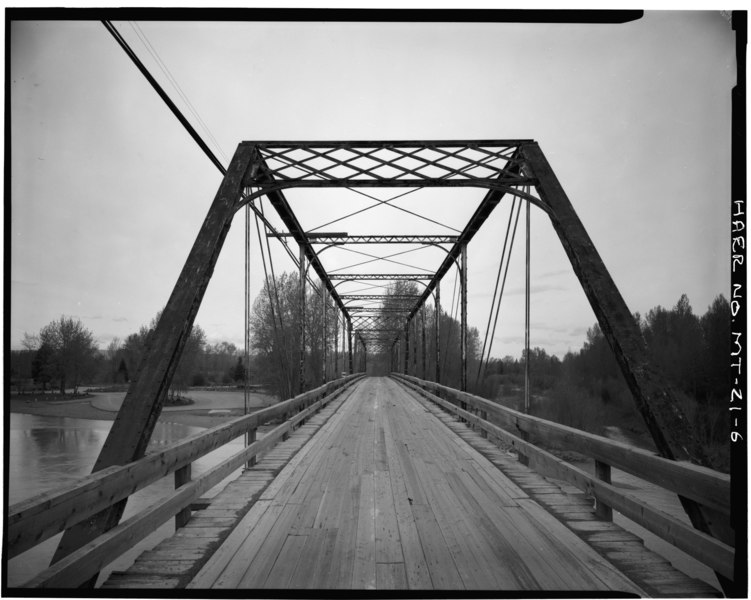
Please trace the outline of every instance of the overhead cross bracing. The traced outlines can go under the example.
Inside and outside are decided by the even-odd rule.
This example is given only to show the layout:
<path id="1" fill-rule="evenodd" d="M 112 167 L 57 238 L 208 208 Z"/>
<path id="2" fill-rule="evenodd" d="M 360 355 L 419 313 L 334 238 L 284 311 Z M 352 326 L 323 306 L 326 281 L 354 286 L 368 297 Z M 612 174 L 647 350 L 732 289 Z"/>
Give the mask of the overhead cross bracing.
<path id="1" fill-rule="evenodd" d="M 239 147 L 251 150 L 253 158 L 242 182 L 245 189 L 240 206 L 249 203 L 257 212 L 263 196 L 267 196 L 285 225 L 266 234 L 273 238 L 295 238 L 300 248 L 300 262 L 307 260 L 351 328 L 356 313 L 380 301 L 383 312 L 391 312 L 395 307 L 406 312 L 403 322 L 405 327 L 430 299 L 438 310 L 440 300 L 435 288 L 454 265 L 462 280 L 461 289 L 466 289 L 466 246 L 503 196 L 508 193 L 526 198 L 538 205 L 542 201 L 528 191 L 537 180 L 524 168 L 520 147 L 533 141 L 516 140 L 353 142 L 244 142 Z M 336 207 L 356 204 L 353 210 L 322 224 L 304 215 L 308 205 L 323 201 L 317 188 L 330 188 L 326 194 L 347 193 Z M 435 205 L 436 194 L 454 188 L 449 204 L 464 211 L 463 217 L 444 224 L 428 216 Z M 466 294 L 461 293 L 461 339 L 464 388 L 466 384 Z M 419 295 L 386 294 L 376 299 L 374 290 L 395 291 L 394 282 L 414 283 Z M 384 222 L 390 231 L 372 232 L 380 221 L 373 209 L 384 215 L 400 211 L 399 219 Z M 391 196 L 375 196 L 372 188 L 385 188 Z M 363 256 L 366 260 L 345 262 L 349 253 Z M 386 250 L 399 243 L 409 248 L 399 252 Z M 471 201 L 472 188 L 485 190 L 485 197 L 479 194 Z M 424 203 L 419 211 L 412 210 L 416 197 Z M 380 264 L 389 266 L 389 272 L 369 268 Z M 368 253 L 353 249 L 354 245 L 368 245 Z M 290 202 L 305 201 L 293 211 Z M 408 233 L 398 233 L 398 226 L 409 227 Z M 415 230 L 424 226 L 431 230 L 415 234 Z M 391 343 L 401 338 L 402 326 Z M 301 280 L 308 271 L 308 267 L 302 267 Z M 360 318 L 358 331 L 366 330 Z M 308 209 L 316 218 L 319 213 Z"/>

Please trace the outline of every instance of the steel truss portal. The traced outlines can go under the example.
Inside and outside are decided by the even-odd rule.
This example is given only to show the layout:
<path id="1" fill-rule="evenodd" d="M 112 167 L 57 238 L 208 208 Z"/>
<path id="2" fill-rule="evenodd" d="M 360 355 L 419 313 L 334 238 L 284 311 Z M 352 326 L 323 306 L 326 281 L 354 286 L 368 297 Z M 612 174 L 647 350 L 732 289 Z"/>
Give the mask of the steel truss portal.
<path id="1" fill-rule="evenodd" d="M 269 223 L 252 201 L 265 195 L 300 248 L 301 261 L 312 267 L 347 322 L 346 334 L 350 340 L 349 363 L 352 371 L 352 316 L 332 281 L 409 280 L 428 281 L 418 297 L 407 299 L 412 305 L 400 329 L 383 331 L 376 327 L 358 328 L 354 337 L 366 352 L 368 343 L 388 348 L 399 331 L 408 340 L 410 322 L 434 293 L 436 314 L 440 314 L 440 281 L 453 265 L 461 265 L 462 287 L 461 291 L 463 387 L 466 383 L 466 256 L 468 243 L 507 193 L 529 201 L 548 215 L 620 367 L 661 456 L 710 465 L 674 395 L 659 372 L 653 366 L 639 328 L 540 147 L 534 140 L 344 142 L 243 142 L 239 144 L 160 319 L 152 333 L 139 370 L 128 391 L 93 470 L 129 463 L 143 456 L 160 413 L 179 360 L 236 211 L 248 203 L 265 222 Z M 302 228 L 283 193 L 287 189 L 320 188 L 376 188 L 479 188 L 486 192 L 460 234 L 444 241 L 387 241 L 388 236 L 353 236 L 351 243 L 452 243 L 440 267 L 432 274 L 327 274 L 313 245 L 347 243 L 347 237 L 310 235 Z M 58 560 L 118 523 L 124 507 L 122 503 L 66 531 L 54 559 Z M 711 513 L 687 498 L 680 498 L 694 526 L 729 543 L 728 536 Z M 409 344 L 405 344 L 404 369 L 408 369 Z M 345 299 L 355 300 L 351 292 Z"/>

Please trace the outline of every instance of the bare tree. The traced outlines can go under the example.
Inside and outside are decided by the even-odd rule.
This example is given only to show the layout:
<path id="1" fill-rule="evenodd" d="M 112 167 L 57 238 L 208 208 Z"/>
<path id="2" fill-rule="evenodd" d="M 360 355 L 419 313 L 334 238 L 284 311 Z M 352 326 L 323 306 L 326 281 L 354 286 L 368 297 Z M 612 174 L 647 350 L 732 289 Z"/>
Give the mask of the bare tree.
<path id="1" fill-rule="evenodd" d="M 39 333 L 40 348 L 45 347 L 49 349 L 49 362 L 54 365 L 55 373 L 59 381 L 61 394 L 65 394 L 66 388 L 73 387 L 74 393 L 78 392 L 78 387 L 86 377 L 90 376 L 97 350 L 92 332 L 85 328 L 81 321 L 69 317 L 61 316 L 59 320 L 53 321 L 44 327 Z"/>

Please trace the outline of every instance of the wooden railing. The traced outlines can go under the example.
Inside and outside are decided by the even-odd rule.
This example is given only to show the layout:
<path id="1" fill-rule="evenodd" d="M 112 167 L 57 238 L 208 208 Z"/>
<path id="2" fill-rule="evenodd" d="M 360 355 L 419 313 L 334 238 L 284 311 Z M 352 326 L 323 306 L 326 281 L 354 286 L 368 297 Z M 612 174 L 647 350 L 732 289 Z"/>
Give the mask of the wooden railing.
<path id="1" fill-rule="evenodd" d="M 176 492 L 145 509 L 54 564 L 25 584 L 24 587 L 74 587 L 86 581 L 173 516 L 178 527 L 187 521 L 192 503 L 244 464 L 252 464 L 255 457 L 267 451 L 280 440 L 286 439 L 290 432 L 363 375 L 352 375 L 331 382 L 290 399 L 227 422 L 179 441 L 160 451 L 128 464 L 104 469 L 63 488 L 40 494 L 9 507 L 6 523 L 8 558 L 12 558 L 64 530 L 127 498 L 132 494 L 171 473 L 175 474 Z M 252 443 L 195 479 L 191 479 L 191 463 L 245 433 Z M 264 435 L 262 439 L 255 441 L 257 427 L 278 419 L 283 421 Z"/>
<path id="2" fill-rule="evenodd" d="M 669 460 L 644 450 L 519 412 L 471 394 L 411 376 L 392 374 L 395 378 L 481 431 L 484 436 L 491 435 L 514 447 L 536 471 L 564 480 L 584 491 L 595 499 L 598 516 L 612 520 L 612 509 L 617 511 L 729 579 L 733 579 L 734 550 L 731 546 L 644 502 L 610 483 L 610 469 L 614 467 L 696 502 L 728 522 L 730 513 L 730 477 L 722 473 L 688 463 Z M 533 439 L 544 440 L 546 445 L 575 451 L 595 459 L 595 476 L 590 474 L 532 443 Z"/>

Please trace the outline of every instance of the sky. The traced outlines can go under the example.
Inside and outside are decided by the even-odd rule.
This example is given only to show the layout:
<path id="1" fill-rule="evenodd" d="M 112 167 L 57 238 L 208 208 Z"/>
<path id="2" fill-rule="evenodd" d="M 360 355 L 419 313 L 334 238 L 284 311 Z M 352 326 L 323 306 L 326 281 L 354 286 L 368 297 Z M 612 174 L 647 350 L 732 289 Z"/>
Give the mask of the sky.
<path id="1" fill-rule="evenodd" d="M 721 12 L 647 11 L 641 20 L 621 25 L 563 24 L 138 22 L 112 21 L 226 166 L 241 140 L 366 140 L 535 139 L 540 145 L 631 310 L 643 314 L 657 305 L 672 307 L 684 292 L 700 315 L 718 294 L 729 295 L 729 268 L 731 91 L 736 75 L 734 31 Z M 99 21 L 14 21 L 10 30 L 11 189 L 9 322 L 11 347 L 62 314 L 80 319 L 102 347 L 147 325 L 166 302 L 222 178 Z M 596 320 L 546 215 L 533 207 L 531 230 L 531 343 L 559 356 L 579 349 Z M 352 234 L 447 233 L 462 227 L 485 193 L 481 190 L 421 190 L 393 202 L 442 225 L 383 207 L 323 228 Z M 237 214 L 196 320 L 212 343 L 224 340 L 243 346 L 244 217 Z M 504 199 L 468 247 L 469 324 L 484 334 L 510 206 Z M 520 356 L 524 337 L 524 229 L 519 228 L 493 347 L 493 356 Z M 305 229 L 312 229 L 374 201 L 347 190 L 311 190 L 286 194 Z M 442 259 L 441 251 L 424 249 L 394 258 L 411 266 L 367 265 L 372 272 L 435 269 Z M 368 259 L 334 248 L 320 257 L 329 272 Z M 257 296 L 264 278 L 256 239 L 251 245 L 251 296 Z M 276 241 L 271 243 L 276 273 L 296 268 Z M 443 309 L 451 311 L 455 274 L 452 269 L 442 285 Z M 266 204 L 272 222 L 282 229 L 281 221 Z M 383 199 L 389 191 L 368 192 Z"/>

